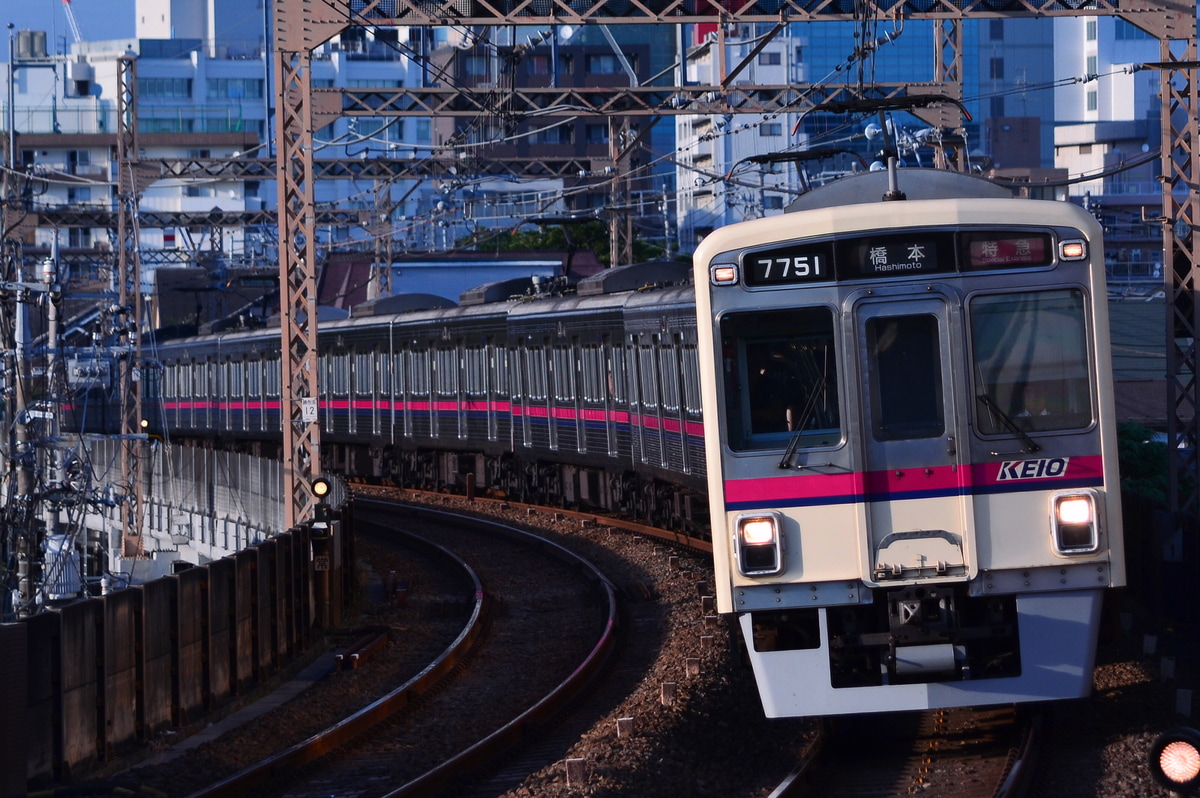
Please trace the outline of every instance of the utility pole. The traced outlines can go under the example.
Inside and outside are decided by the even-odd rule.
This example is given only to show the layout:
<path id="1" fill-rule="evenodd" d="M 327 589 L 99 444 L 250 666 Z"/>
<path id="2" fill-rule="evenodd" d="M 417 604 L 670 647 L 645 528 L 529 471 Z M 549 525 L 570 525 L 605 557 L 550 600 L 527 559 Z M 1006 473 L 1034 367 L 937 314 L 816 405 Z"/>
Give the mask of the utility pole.
<path id="1" fill-rule="evenodd" d="M 22 266 L 22 253 L 17 231 L 24 215 L 21 193 L 21 181 L 17 174 L 15 91 L 16 57 L 14 25 L 8 22 L 9 42 L 7 113 L 6 171 L 3 182 L 3 232 L 4 302 L 0 308 L 5 356 L 4 384 L 8 425 L 7 493 L 4 497 L 6 562 L 16 561 L 16 591 L 12 602 L 21 617 L 32 614 L 36 585 L 39 578 L 39 544 L 31 513 L 35 479 L 33 454 L 30 450 L 30 436 L 27 424 L 28 389 L 30 376 L 27 353 L 28 333 L 25 305 L 27 297 Z"/>
<path id="2" fill-rule="evenodd" d="M 337 117 L 340 106 L 323 111 L 314 108 L 311 67 L 314 49 L 347 27 L 347 16 L 332 4 L 319 6 L 292 0 L 282 0 L 275 4 L 275 47 L 277 172 L 281 314 L 281 351 L 283 466 L 285 525 L 290 528 L 313 517 L 316 502 L 310 487 L 321 472 L 318 377 L 318 338 L 313 147 L 313 131 Z"/>
<path id="3" fill-rule="evenodd" d="M 374 260 L 368 288 L 368 299 L 392 295 L 391 279 L 392 247 L 392 234 L 391 214 L 395 207 L 390 201 L 391 180 L 375 180 L 375 201 L 372 218 L 368 228 L 374 240 Z"/>
<path id="4" fill-rule="evenodd" d="M 118 382 L 121 399 L 122 481 L 127 494 L 122 517 L 122 555 L 127 558 L 141 557 L 144 553 L 143 529 L 144 499 L 141 465 L 147 440 L 142 425 L 142 359 L 140 327 L 143 317 L 137 214 L 140 191 L 138 176 L 137 95 L 136 59 L 126 56 L 118 59 L 117 123 L 118 207 L 117 288 L 116 341 L 119 352 Z"/>

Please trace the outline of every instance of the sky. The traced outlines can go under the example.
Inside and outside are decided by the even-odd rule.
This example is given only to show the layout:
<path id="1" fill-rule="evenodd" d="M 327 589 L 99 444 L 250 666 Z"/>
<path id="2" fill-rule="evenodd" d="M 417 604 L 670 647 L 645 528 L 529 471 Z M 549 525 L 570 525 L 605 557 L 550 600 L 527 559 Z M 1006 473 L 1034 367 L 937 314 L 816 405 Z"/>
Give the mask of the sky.
<path id="1" fill-rule="evenodd" d="M 135 0 L 72 0 L 71 5 L 83 39 L 92 41 L 131 37 L 135 34 Z M 72 37 L 62 0 L 0 0 L 0 25 L 13 24 L 15 30 L 44 30 L 47 34 L 47 49 L 53 51 L 60 49 L 51 44 L 55 39 L 71 41 Z M 0 45 L 0 61 L 8 62 L 8 46 L 5 42 Z"/>

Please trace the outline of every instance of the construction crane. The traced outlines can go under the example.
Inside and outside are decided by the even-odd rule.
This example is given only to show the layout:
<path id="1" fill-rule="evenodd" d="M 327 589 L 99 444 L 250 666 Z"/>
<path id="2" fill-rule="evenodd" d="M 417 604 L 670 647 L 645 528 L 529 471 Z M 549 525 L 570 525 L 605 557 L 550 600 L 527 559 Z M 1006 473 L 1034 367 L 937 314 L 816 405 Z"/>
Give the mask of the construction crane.
<path id="1" fill-rule="evenodd" d="M 77 21 L 73 12 L 70 0 L 62 0 L 66 16 L 74 39 L 77 44 L 84 41 Z"/>

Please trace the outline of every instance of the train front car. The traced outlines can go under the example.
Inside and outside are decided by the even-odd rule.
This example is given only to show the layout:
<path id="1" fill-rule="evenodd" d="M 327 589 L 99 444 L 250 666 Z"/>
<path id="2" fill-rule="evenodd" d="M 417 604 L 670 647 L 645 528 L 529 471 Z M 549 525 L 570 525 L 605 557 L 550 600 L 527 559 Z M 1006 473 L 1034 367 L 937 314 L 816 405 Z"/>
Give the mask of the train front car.
<path id="1" fill-rule="evenodd" d="M 993 185 L 957 175 L 950 191 L 975 196 L 879 201 L 852 203 L 810 208 L 715 230 L 694 256 L 718 610 L 737 614 L 767 716 L 784 717 L 988 705 L 1079 697 L 1090 693 L 1103 592 L 1125 583 L 1101 230 L 1091 216 L 1071 204 L 999 197 Z"/>

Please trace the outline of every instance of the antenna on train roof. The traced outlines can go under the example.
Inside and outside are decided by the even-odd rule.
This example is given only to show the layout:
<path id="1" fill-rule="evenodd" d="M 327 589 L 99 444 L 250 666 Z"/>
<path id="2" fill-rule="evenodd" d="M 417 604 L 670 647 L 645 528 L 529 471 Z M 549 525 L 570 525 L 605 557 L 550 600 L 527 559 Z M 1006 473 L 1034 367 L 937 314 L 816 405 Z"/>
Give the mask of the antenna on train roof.
<path id="1" fill-rule="evenodd" d="M 888 189 L 882 196 L 882 201 L 898 201 L 907 199 L 906 194 L 898 188 L 898 158 L 894 155 L 889 155 L 887 163 L 888 181 Z"/>
<path id="2" fill-rule="evenodd" d="M 888 189 L 882 196 L 882 201 L 897 201 L 907 199 L 906 194 L 898 189 L 898 177 L 899 153 L 894 134 L 894 126 L 890 119 L 885 118 L 884 112 L 881 108 L 878 112 L 879 121 L 877 125 L 873 124 L 869 126 L 865 132 L 868 139 L 872 140 L 877 137 L 882 137 L 882 146 L 879 156 L 882 160 L 882 164 L 877 163 L 872 165 L 872 170 L 877 170 L 880 165 L 888 171 Z"/>

